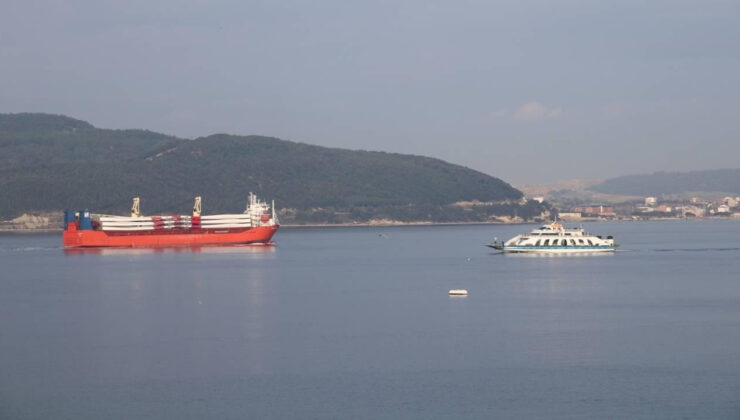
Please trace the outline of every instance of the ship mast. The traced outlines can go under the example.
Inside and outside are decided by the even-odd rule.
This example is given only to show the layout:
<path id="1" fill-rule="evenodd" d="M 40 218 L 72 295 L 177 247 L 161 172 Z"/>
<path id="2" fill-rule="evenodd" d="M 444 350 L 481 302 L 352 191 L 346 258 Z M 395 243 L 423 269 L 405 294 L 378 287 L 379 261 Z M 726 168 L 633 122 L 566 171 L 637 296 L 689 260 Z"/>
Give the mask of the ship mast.
<path id="1" fill-rule="evenodd" d="M 140 217 L 140 198 L 138 197 L 134 197 L 131 209 L 131 217 Z"/>
<path id="2" fill-rule="evenodd" d="M 193 210 L 193 216 L 196 217 L 201 216 L 201 196 L 196 196 L 195 198 Z"/>

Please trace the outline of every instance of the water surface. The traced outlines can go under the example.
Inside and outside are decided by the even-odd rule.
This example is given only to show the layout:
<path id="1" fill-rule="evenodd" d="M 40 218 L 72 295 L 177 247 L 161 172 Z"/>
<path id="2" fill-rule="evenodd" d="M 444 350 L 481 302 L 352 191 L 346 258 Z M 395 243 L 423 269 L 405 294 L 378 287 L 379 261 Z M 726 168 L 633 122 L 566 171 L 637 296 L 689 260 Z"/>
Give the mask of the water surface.
<path id="1" fill-rule="evenodd" d="M 0 418 L 21 419 L 370 418 L 739 418 L 740 410 L 740 221 L 674 221 L 586 224 L 587 231 L 614 236 L 623 246 L 614 254 L 573 257 L 557 256 L 500 255 L 482 244 L 529 230 L 533 226 L 468 226 L 280 229 L 273 247 L 260 246 L 188 249 L 63 251 L 59 235 L 2 235 L 0 246 Z M 448 297 L 448 289 L 468 288 L 468 297 Z"/>

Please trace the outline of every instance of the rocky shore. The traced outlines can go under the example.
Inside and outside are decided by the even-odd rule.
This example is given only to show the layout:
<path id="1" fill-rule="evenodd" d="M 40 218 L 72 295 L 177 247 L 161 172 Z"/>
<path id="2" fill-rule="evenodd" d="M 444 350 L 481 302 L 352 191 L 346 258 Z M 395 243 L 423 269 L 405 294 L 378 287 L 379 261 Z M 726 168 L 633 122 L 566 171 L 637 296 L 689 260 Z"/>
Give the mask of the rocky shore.
<path id="1" fill-rule="evenodd" d="M 0 231 L 11 232 L 38 231 L 57 231 L 62 229 L 62 216 L 60 212 L 47 213 L 25 213 L 13 219 L 5 221 L 0 221 Z"/>

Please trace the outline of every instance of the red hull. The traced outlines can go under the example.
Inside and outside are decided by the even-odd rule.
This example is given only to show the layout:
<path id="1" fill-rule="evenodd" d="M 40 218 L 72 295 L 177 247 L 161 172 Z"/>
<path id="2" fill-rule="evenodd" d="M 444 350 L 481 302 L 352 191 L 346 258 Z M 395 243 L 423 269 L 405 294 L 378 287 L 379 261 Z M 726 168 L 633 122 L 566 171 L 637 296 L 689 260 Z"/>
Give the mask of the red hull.
<path id="1" fill-rule="evenodd" d="M 257 227 L 242 229 L 209 229 L 161 230 L 129 232 L 104 231 L 100 230 L 78 230 L 75 223 L 69 223 L 68 227 L 63 233 L 63 243 L 65 247 L 144 247 L 205 245 L 214 244 L 235 244 L 268 243 L 279 227 L 279 225 Z"/>

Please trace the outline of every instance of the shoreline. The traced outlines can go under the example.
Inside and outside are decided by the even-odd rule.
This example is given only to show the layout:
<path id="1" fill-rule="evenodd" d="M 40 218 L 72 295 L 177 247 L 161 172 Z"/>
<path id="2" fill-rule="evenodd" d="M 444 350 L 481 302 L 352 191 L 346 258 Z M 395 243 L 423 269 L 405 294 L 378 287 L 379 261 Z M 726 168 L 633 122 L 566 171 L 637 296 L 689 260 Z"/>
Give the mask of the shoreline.
<path id="1" fill-rule="evenodd" d="M 380 227 L 384 228 L 393 227 L 413 227 L 436 226 L 497 225 L 528 225 L 547 222 L 539 221 L 503 222 L 498 221 L 496 222 L 424 222 L 392 223 L 354 223 L 332 224 L 283 224 L 279 226 L 283 228 L 293 229 L 298 228 L 335 228 L 358 227 L 364 228 L 375 227 Z M 631 219 L 593 220 L 569 221 L 558 221 L 565 224 L 612 222 L 638 222 L 661 221 L 705 221 L 728 220 L 735 220 L 740 221 L 740 218 L 728 217 L 705 217 L 701 218 L 673 218 Z M 61 228 L 17 228 L 9 229 L 0 228 L 0 234 L 9 234 L 60 233 L 64 230 Z"/>
<path id="2" fill-rule="evenodd" d="M 281 224 L 280 228 L 331 228 L 354 227 L 404 227 L 427 226 L 448 226 L 471 225 L 507 225 L 530 224 L 535 224 L 541 222 L 527 221 L 522 222 L 443 222 L 439 223 L 433 222 L 388 223 L 355 223 L 333 224 Z M 62 232 L 63 228 L 26 228 L 4 229 L 0 228 L 0 233 L 49 233 Z"/>

